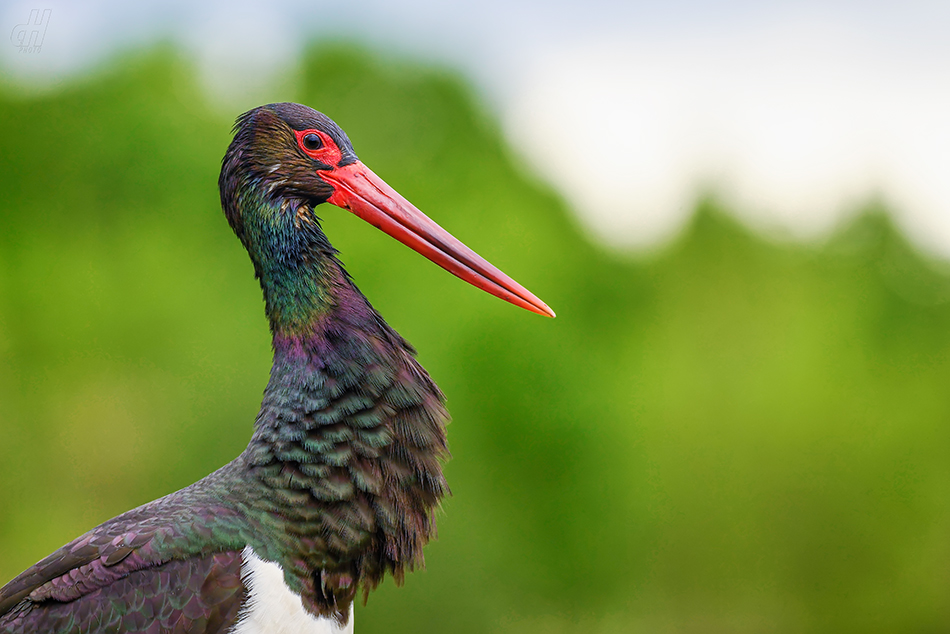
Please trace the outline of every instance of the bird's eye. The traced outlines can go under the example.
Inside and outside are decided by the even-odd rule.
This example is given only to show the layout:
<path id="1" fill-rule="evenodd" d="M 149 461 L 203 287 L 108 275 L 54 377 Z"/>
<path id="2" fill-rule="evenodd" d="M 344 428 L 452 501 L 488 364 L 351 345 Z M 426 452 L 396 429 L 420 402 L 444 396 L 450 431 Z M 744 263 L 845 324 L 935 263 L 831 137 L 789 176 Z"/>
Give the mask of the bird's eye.
<path id="1" fill-rule="evenodd" d="M 324 166 L 335 166 L 341 161 L 342 154 L 336 143 L 328 133 L 312 128 L 294 132 L 297 142 L 297 147 L 312 160 Z M 327 167 L 318 167 L 318 169 L 327 169 Z"/>
<path id="2" fill-rule="evenodd" d="M 311 133 L 304 136 L 302 140 L 304 148 L 311 151 L 320 149 L 323 145 L 323 142 L 319 136 L 315 134 Z"/>

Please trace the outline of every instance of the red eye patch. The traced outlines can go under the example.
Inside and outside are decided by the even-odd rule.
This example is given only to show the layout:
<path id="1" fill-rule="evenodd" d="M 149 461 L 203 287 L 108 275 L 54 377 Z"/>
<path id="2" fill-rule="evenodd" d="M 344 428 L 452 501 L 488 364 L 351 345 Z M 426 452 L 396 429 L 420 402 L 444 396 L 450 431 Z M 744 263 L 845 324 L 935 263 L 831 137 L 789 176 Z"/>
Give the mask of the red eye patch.
<path id="1" fill-rule="evenodd" d="M 299 148 L 310 157 L 332 167 L 336 167 L 342 158 L 342 154 L 339 148 L 330 136 L 324 132 L 314 129 L 309 129 L 301 131 L 294 131 Z"/>

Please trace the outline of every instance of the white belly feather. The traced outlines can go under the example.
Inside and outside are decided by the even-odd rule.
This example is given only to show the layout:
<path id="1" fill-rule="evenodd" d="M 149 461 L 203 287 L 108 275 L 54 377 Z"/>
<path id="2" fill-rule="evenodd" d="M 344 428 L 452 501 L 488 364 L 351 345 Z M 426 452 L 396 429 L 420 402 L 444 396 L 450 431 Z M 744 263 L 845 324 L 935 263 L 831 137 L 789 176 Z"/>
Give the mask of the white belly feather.
<path id="1" fill-rule="evenodd" d="M 249 545 L 243 550 L 242 577 L 248 589 L 248 599 L 241 616 L 231 634 L 353 634 L 353 609 L 351 604 L 349 620 L 346 627 L 342 628 L 332 619 L 315 617 L 304 610 L 299 596 L 293 593 L 285 584 L 282 571 L 277 564 L 260 559 L 254 552 Z"/>

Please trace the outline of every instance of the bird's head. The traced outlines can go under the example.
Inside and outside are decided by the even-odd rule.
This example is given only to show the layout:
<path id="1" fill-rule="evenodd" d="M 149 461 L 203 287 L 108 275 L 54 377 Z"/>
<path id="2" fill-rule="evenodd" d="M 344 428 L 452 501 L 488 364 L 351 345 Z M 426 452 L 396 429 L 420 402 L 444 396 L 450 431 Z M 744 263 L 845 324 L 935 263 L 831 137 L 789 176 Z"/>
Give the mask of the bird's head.
<path id="1" fill-rule="evenodd" d="M 235 136 L 225 155 L 219 182 L 223 208 L 232 227 L 250 251 L 261 226 L 266 226 L 270 242 L 279 241 L 276 252 L 286 252 L 301 242 L 303 235 L 325 239 L 319 230 L 313 208 L 325 202 L 350 211 L 464 280 L 498 297 L 536 313 L 554 317 L 553 311 L 526 289 L 479 256 L 426 216 L 359 161 L 346 134 L 328 117 L 308 107 L 292 103 L 278 103 L 259 107 L 240 116 L 235 125 Z"/>

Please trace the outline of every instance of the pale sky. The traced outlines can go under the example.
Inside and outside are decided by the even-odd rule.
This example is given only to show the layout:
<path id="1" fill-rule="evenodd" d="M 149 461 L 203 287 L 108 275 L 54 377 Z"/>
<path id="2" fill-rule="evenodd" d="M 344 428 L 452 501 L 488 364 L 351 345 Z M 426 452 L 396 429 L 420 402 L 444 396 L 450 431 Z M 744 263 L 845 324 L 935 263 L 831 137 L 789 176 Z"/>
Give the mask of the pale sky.
<path id="1" fill-rule="evenodd" d="M 475 83 L 525 162 L 565 197 L 593 235 L 620 248 L 651 247 L 675 235 L 702 194 L 714 193 L 752 226 L 772 234 L 819 239 L 870 200 L 885 201 L 912 240 L 932 252 L 950 258 L 950 2 L 847 0 L 755 2 L 745 0 L 641 2 L 519 2 L 491 0 L 465 4 L 434 0 L 335 2 L 291 0 L 209 3 L 102 0 L 82 3 L 31 0 L 0 5 L 0 25 L 9 35 L 6 46 L 0 40 L 0 66 L 5 76 L 43 88 L 63 82 L 117 53 L 171 40 L 195 58 L 212 102 L 237 110 L 266 98 L 271 83 L 290 76 L 307 41 L 353 37 L 374 48 L 458 69 Z M 15 46 L 32 9 L 51 10 L 40 53 L 23 53 Z M 581 147 L 564 147 L 581 138 Z"/>

